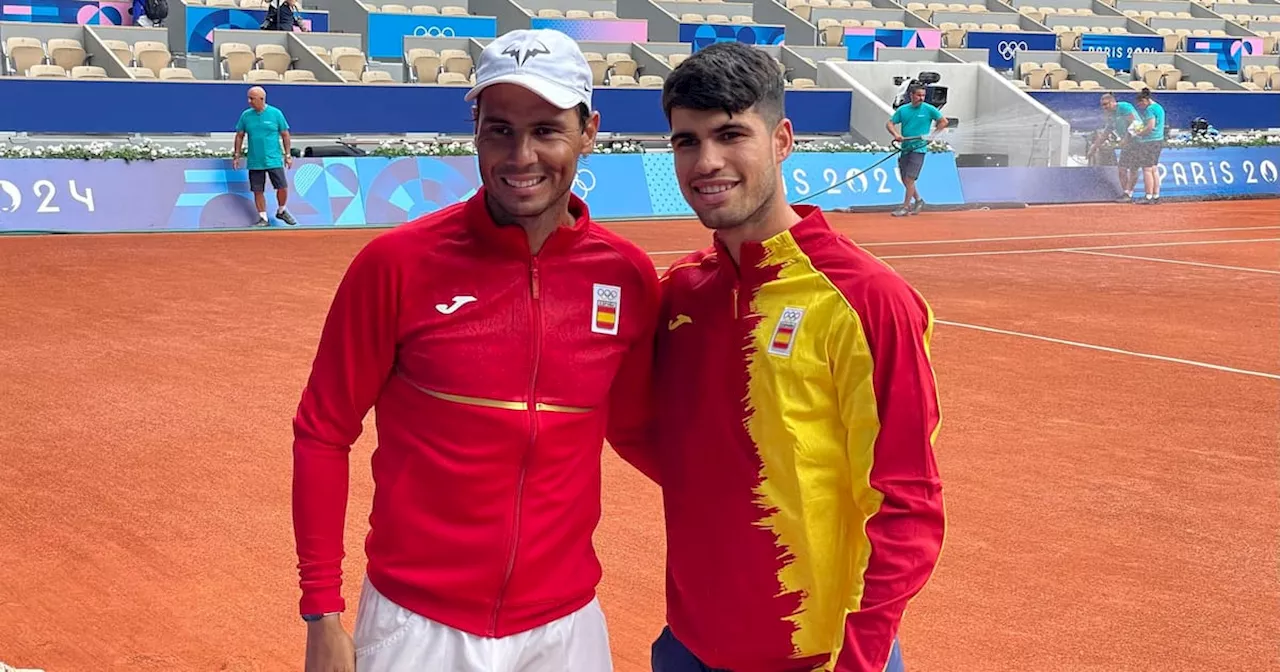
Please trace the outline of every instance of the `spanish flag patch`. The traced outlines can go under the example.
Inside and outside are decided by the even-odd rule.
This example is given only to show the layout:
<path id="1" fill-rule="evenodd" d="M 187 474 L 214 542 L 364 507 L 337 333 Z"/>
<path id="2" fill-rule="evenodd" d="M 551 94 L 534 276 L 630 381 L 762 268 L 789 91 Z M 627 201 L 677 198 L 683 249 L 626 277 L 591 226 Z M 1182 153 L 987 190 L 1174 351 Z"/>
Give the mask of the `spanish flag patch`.
<path id="1" fill-rule="evenodd" d="M 797 331 L 804 313 L 804 309 L 797 307 L 786 307 L 783 312 L 774 330 L 768 349 L 768 353 L 785 357 L 789 357 L 792 351 Z"/>
<path id="2" fill-rule="evenodd" d="M 620 317 L 621 287 L 596 283 L 593 288 L 592 332 L 615 336 L 618 332 Z"/>

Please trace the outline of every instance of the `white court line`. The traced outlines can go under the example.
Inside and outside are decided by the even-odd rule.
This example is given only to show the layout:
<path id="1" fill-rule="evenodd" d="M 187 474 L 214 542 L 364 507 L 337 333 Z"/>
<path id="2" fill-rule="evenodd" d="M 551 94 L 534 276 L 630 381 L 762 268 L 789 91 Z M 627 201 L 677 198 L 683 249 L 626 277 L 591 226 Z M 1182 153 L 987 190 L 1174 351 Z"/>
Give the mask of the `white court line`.
<path id="1" fill-rule="evenodd" d="M 1276 374 L 1229 367 L 1191 360 L 1170 357 L 1120 349 L 1008 330 L 943 320 L 934 320 L 938 324 L 1010 336 L 1020 337 L 1093 350 L 1191 366 L 1276 380 L 1280 380 L 1280 374 Z"/>
<path id="2" fill-rule="evenodd" d="M 1172 235 L 1196 233 L 1226 232 L 1268 230 L 1278 230 L 1280 226 L 1258 226 L 1254 227 L 1231 227 L 1146 231 L 1135 231 L 1106 233 L 1102 232 L 1065 234 L 1048 234 L 1024 236 L 925 240 L 858 243 L 860 247 L 878 247 L 920 245 L 937 245 L 988 242 L 1005 242 L 1027 240 L 1058 239 L 1101 237 L 1118 237 L 1152 235 Z M 695 250 L 668 250 L 649 252 L 650 256 L 659 256 L 691 253 Z"/>
<path id="3" fill-rule="evenodd" d="M 950 253 L 935 253 L 879 256 L 880 259 L 906 259 L 987 256 L 1018 254 L 1056 253 L 1099 250 L 1198 245 L 1250 243 L 1255 242 L 1279 242 L 1280 238 L 1258 238 L 1254 239 L 1240 239 L 1197 241 L 1187 241 L 1097 246 L 1006 250 Z"/>
<path id="4" fill-rule="evenodd" d="M 1165 263 L 1244 272 L 1265 274 L 1280 275 L 1280 271 L 1209 263 L 1149 257 L 1092 251 L 1088 250 L 1074 250 L 1069 253 L 1089 255 L 1114 258 Z"/>

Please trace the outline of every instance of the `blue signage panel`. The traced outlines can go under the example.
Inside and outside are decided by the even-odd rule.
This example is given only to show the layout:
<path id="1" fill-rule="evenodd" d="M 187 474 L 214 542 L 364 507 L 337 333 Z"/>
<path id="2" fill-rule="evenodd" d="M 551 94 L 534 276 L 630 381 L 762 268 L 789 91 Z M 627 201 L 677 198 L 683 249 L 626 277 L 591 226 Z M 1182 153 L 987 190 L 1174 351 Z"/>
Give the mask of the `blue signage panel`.
<path id="1" fill-rule="evenodd" d="M 404 53 L 403 38 L 407 36 L 478 38 L 492 38 L 497 36 L 497 19 L 492 17 L 458 16 L 443 16 L 408 14 L 370 13 L 368 29 L 368 57 L 375 59 L 401 59 Z"/>
<path id="2" fill-rule="evenodd" d="M 266 9 L 242 9 L 185 5 L 186 33 L 187 52 L 192 53 L 213 53 L 212 37 L 214 29 L 228 29 L 259 30 L 266 17 Z M 304 11 L 300 12 L 301 19 L 311 32 L 329 32 L 329 16 L 327 12 Z M 184 7 L 180 4 L 175 7 Z"/>
<path id="3" fill-rule="evenodd" d="M 1156 53 L 1164 51 L 1164 37 L 1159 35 L 1153 36 L 1118 34 L 1085 33 L 1081 37 L 1081 51 L 1104 52 L 1107 56 L 1107 66 L 1119 71 L 1131 71 L 1132 57 L 1135 53 Z"/>
<path id="4" fill-rule="evenodd" d="M 1263 39 L 1255 37 L 1250 38 L 1230 37 L 1204 37 L 1188 36 L 1185 40 L 1186 44 L 1185 51 L 1191 53 L 1213 53 L 1218 55 L 1216 66 L 1225 73 L 1239 73 L 1243 56 L 1263 53 Z"/>
<path id="5" fill-rule="evenodd" d="M 988 61 L 990 66 L 999 70 L 1008 70 L 1014 67 L 1017 53 L 1024 51 L 1053 51 L 1057 49 L 1057 37 L 1055 33 L 1033 32 L 967 32 L 967 48 L 987 49 L 989 56 Z"/>
<path id="6" fill-rule="evenodd" d="M 691 23 L 680 23 L 678 33 L 678 41 L 692 44 L 692 52 L 717 42 L 738 42 L 757 45 L 784 45 L 785 27 L 780 25 L 748 25 Z"/>
<path id="7" fill-rule="evenodd" d="M 1157 169 L 1161 187 L 1161 197 L 1212 197 L 1280 195 L 1280 147 L 1224 147 L 1215 149 L 1205 148 L 1167 149 L 1163 151 Z M 1134 194 L 1145 194 L 1140 179 Z"/>

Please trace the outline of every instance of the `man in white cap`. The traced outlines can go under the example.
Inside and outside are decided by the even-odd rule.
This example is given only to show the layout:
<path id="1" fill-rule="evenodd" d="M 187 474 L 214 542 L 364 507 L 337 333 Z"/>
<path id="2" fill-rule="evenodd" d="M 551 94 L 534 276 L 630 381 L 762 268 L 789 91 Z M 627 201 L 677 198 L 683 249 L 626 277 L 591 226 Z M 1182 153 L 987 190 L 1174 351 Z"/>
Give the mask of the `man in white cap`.
<path id="1" fill-rule="evenodd" d="M 471 198 L 379 235 L 357 254 L 337 289 L 294 422 L 294 521 L 302 595 L 299 608 L 307 625 L 306 671 L 607 672 L 612 666 L 607 630 L 595 592 L 602 571 L 591 540 L 600 515 L 601 451 L 604 439 L 647 476 L 657 472 L 642 450 L 659 291 L 656 269 L 644 251 L 591 221 L 586 203 L 571 192 L 579 157 L 592 152 L 600 117 L 591 110 L 592 72 L 575 42 L 558 31 L 514 31 L 491 42 L 478 60 L 475 87 L 466 97 L 476 103 L 476 141 L 482 188 Z M 378 438 L 372 461 L 375 490 L 366 547 L 368 562 L 352 638 L 341 625 L 343 536 L 348 486 L 348 455 L 370 408 L 376 408 Z"/>

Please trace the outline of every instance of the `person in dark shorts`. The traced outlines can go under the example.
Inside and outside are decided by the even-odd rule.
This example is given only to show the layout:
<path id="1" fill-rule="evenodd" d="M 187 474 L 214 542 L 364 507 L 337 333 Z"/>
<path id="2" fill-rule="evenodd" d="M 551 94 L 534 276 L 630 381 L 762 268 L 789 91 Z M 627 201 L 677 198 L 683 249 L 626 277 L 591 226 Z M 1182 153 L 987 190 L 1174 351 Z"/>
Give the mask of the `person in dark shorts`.
<path id="1" fill-rule="evenodd" d="M 247 137 L 247 163 L 250 186 L 257 208 L 256 226 L 265 226 L 269 225 L 264 191 L 268 176 L 277 195 L 278 207 L 276 217 L 287 224 L 296 225 L 296 220 L 286 209 L 288 193 L 288 183 L 285 168 L 292 166 L 291 143 L 288 124 L 284 115 L 278 108 L 265 104 L 266 92 L 261 86 L 250 87 L 248 94 L 249 108 L 242 113 L 237 123 L 233 159 L 233 170 L 239 170 L 241 153 Z"/>
<path id="2" fill-rule="evenodd" d="M 1165 112 L 1160 104 L 1152 100 L 1150 88 L 1145 88 L 1136 96 L 1135 104 L 1144 125 L 1142 129 L 1135 133 L 1133 140 L 1133 163 L 1142 170 L 1145 196 L 1139 203 L 1149 205 L 1158 203 L 1160 186 L 1157 168 L 1164 144 L 1165 136 Z"/>
<path id="3" fill-rule="evenodd" d="M 902 148 L 898 160 L 899 171 L 905 190 L 903 206 L 892 213 L 894 217 L 918 214 L 925 203 L 915 185 L 921 173 L 926 155 L 928 142 L 925 136 L 945 128 L 949 123 L 937 107 L 924 102 L 926 92 L 923 87 L 917 86 L 909 90 L 910 103 L 899 106 L 885 126 Z"/>

